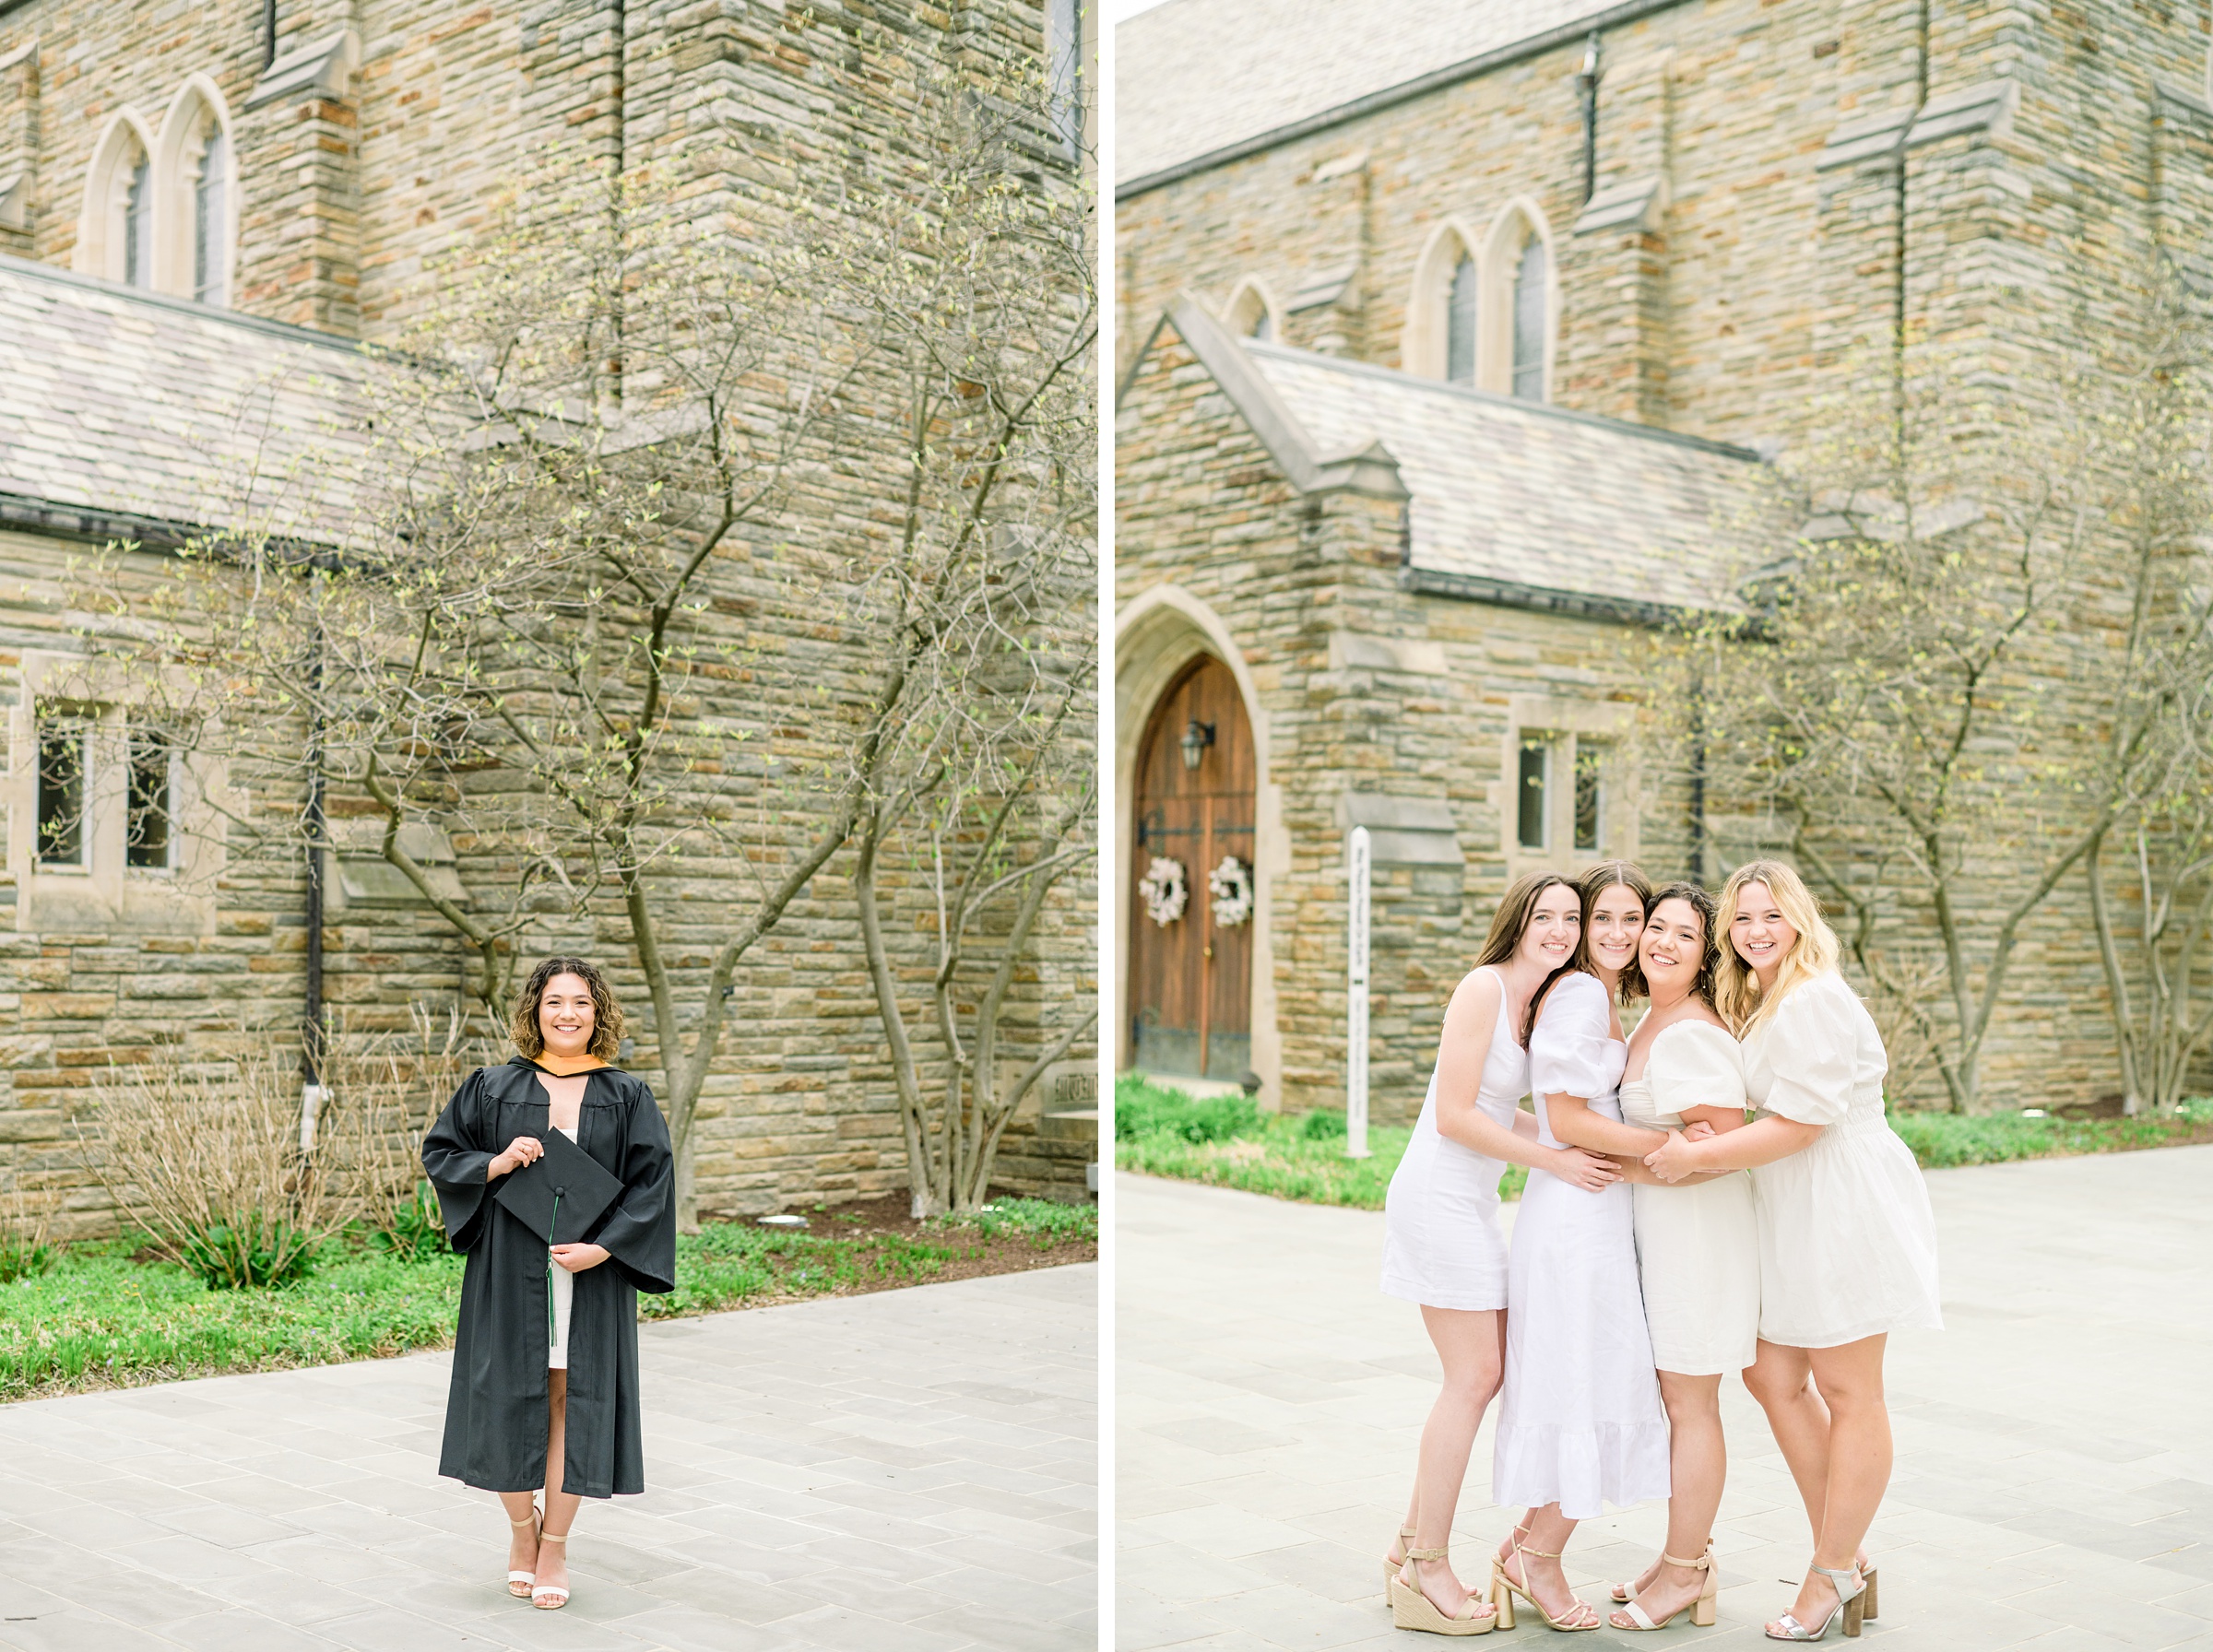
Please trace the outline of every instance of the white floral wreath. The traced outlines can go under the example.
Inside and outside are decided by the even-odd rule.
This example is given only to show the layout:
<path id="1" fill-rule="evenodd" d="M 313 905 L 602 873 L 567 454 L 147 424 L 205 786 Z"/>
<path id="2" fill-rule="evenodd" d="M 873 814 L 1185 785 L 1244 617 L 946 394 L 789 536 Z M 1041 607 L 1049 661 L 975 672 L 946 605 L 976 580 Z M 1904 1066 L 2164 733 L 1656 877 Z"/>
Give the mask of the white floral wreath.
<path id="1" fill-rule="evenodd" d="M 1185 867 L 1178 860 L 1155 856 L 1139 885 L 1148 915 L 1156 925 L 1164 928 L 1180 918 L 1185 912 L 1188 901 L 1188 886 Z"/>
<path id="2" fill-rule="evenodd" d="M 1255 898 L 1250 869 L 1235 856 L 1227 856 L 1209 876 L 1213 920 L 1217 926 L 1227 928 L 1241 926 L 1251 917 Z"/>

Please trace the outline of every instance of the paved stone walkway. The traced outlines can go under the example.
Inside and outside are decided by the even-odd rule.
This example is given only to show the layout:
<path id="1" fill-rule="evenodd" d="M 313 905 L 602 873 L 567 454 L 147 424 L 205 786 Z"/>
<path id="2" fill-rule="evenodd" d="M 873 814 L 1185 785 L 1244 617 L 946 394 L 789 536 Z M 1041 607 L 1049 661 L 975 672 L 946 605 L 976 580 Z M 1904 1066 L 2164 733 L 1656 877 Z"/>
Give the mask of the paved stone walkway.
<path id="1" fill-rule="evenodd" d="M 1869 1545 L 1881 1567 L 1883 1614 L 1864 1636 L 1897 1652 L 1962 1652 L 2031 1645 L 2065 1652 L 2213 1646 L 2213 1146 L 1931 1173 L 1941 1236 L 1947 1331 L 1894 1338 L 1888 1366 L 1899 1467 Z M 1402 1514 L 1438 1367 L 1414 1309 L 1377 1292 L 1380 1214 L 1302 1206 L 1195 1186 L 1125 1176 L 1118 1179 L 1117 1641 L 1123 1651 L 1429 1646 L 1390 1626 L 1378 1561 Z M 1683 1618 L 1658 1637 L 1601 1630 L 1579 1646 L 1761 1646 L 1760 1621 L 1787 1608 L 1811 1543 L 1804 1515 L 1756 1406 L 1734 1378 L 1723 1387 L 1732 1474 L 1714 1543 L 1724 1578 L 1717 1628 L 1694 1631 Z M 1567 1556 L 1570 1579 L 1595 1599 L 1597 1580 L 1633 1573 L 1664 1535 L 1657 1504 L 1583 1525 Z M 1492 1430 L 1485 1424 L 1462 1502 L 1454 1551 L 1463 1578 L 1480 1578 L 1509 1520 L 1486 1499 Z"/>
<path id="2" fill-rule="evenodd" d="M 573 1547 L 574 1599 L 562 1611 L 539 1611 L 504 1593 L 505 1522 L 495 1499 L 435 1475 L 451 1356 L 444 1353 L 0 1406 L 0 1646 L 30 1652 L 133 1652 L 158 1647 L 441 1652 L 447 1648 L 894 1652 L 1089 1648 L 1095 1643 L 1096 1267 L 1082 1265 L 642 1327 L 648 1493 L 583 1506 Z"/>

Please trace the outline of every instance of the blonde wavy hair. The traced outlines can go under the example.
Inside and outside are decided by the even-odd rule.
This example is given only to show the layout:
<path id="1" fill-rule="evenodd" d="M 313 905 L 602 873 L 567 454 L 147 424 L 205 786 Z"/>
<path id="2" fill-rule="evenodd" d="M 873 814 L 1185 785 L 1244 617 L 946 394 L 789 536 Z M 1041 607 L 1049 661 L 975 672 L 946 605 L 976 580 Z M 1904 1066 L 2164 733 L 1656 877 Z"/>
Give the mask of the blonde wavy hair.
<path id="1" fill-rule="evenodd" d="M 1806 981 L 1837 969 L 1841 944 L 1822 915 L 1818 903 L 1793 869 L 1780 861 L 1760 859 L 1743 864 L 1731 874 L 1718 900 L 1715 928 L 1719 955 L 1714 971 L 1713 1006 L 1739 1040 L 1769 1017 L 1784 997 Z M 1771 992 L 1762 995 L 1755 974 L 1734 947 L 1732 930 L 1742 890 L 1750 883 L 1765 884 L 1780 912 L 1797 935 L 1782 962 Z"/>
<path id="2" fill-rule="evenodd" d="M 585 983 L 594 1005 L 594 1029 L 586 1053 L 610 1065 L 617 1059 L 625 1030 L 624 1015 L 605 975 L 592 962 L 577 957 L 558 955 L 542 960 L 515 996 L 508 1032 L 518 1053 L 534 1061 L 544 1054 L 545 1044 L 538 1012 L 548 984 L 561 974 L 574 974 Z"/>

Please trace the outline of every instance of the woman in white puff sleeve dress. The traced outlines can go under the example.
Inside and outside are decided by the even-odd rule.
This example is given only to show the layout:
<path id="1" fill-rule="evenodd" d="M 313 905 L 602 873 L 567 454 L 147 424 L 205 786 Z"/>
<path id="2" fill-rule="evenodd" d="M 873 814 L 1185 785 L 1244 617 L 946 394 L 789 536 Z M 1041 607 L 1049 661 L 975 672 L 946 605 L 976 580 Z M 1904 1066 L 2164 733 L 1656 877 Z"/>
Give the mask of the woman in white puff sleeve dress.
<path id="1" fill-rule="evenodd" d="M 1816 1558 L 1790 1611 L 1767 1625 L 1770 1639 L 1818 1639 L 1840 1616 L 1849 1636 L 1872 1608 L 1873 1572 L 1861 1547 L 1891 1474 L 1892 1450 L 1881 1369 L 1888 1332 L 1941 1328 L 1934 1216 L 1919 1168 L 1884 1116 L 1881 1082 L 1888 1062 L 1871 1017 L 1836 970 L 1840 945 L 1796 872 L 1779 862 L 1755 861 L 1736 869 L 1718 903 L 1726 939 L 1717 976 L 1717 1008 L 1742 1037 L 1748 1096 L 1763 1115 L 1746 1128 L 1696 1142 L 1675 1133 L 1646 1162 L 1668 1181 L 1699 1171 L 1752 1170 L 1762 1284 L 1758 1354 L 1745 1381 L 1765 1410 L 1807 1506 Z"/>
<path id="2" fill-rule="evenodd" d="M 1518 879 L 1502 899 L 1474 970 L 1459 985 L 1446 1014 L 1438 1061 L 1420 1117 L 1388 1191 L 1381 1289 L 1388 1294 L 1417 1304 L 1443 1368 L 1443 1385 L 1424 1428 L 1414 1484 L 1404 1524 L 1384 1564 L 1394 1623 L 1400 1627 L 1462 1635 L 1487 1633 L 1497 1621 L 1493 1607 L 1460 1584 L 1446 1552 L 1473 1441 L 1500 1380 L 1509 1254 L 1498 1219 L 1498 1182 L 1509 1161 L 1549 1173 L 1564 1187 L 1603 1187 L 1619 1181 L 1619 1169 L 1601 1156 L 1539 1141 L 1533 1120 L 1517 1106 L 1528 1085 L 1526 1043 L 1533 1001 L 1541 985 L 1574 958 L 1580 939 L 1581 904 L 1576 888 L 1550 873 Z"/>
<path id="3" fill-rule="evenodd" d="M 1495 1448 L 1492 1493 L 1500 1504 L 1526 1504 L 1526 1514 L 1494 1561 L 1493 1600 L 1509 1628 L 1517 1596 L 1556 1629 L 1596 1630 L 1603 1617 L 1568 1589 L 1559 1559 L 1577 1523 L 1617 1506 L 1669 1495 L 1669 1446 L 1639 1283 L 1629 1186 L 1615 1182 L 1594 1192 L 1533 1172 L 1517 1214 L 1509 1269 L 1506 1367 Z M 1576 969 L 1560 977 L 1544 997 L 1530 1041 L 1531 1088 L 1542 1143 L 1637 1157 L 1663 1138 L 1623 1124 L 1616 1092 L 1627 1055 L 1616 1011 L 1617 998 L 1642 991 L 1636 953 L 1651 897 L 1650 884 L 1627 862 L 1606 862 L 1581 875 L 1585 943 Z"/>
<path id="4" fill-rule="evenodd" d="M 1636 1234 L 1645 1310 L 1671 1434 L 1671 1488 L 1666 1541 L 1660 1555 L 1634 1583 L 1613 1592 L 1624 1608 L 1608 1614 L 1617 1630 L 1663 1627 L 1686 1607 L 1699 1627 L 1713 1623 L 1719 1577 L 1710 1541 L 1726 1478 L 1726 1450 L 1720 1407 L 1722 1377 L 1754 1364 L 1760 1308 L 1758 1246 L 1753 1186 L 1748 1173 L 1734 1172 L 1670 1186 L 1645 1174 L 1631 1176 Z M 1651 1005 L 1631 1039 L 1620 1099 L 1626 1123 L 1658 1131 L 1706 1127 L 1700 1134 L 1743 1128 L 1746 1093 L 1740 1046 L 1711 1005 L 1716 908 L 1713 896 L 1694 883 L 1673 883 L 1657 890 L 1638 953 Z"/>

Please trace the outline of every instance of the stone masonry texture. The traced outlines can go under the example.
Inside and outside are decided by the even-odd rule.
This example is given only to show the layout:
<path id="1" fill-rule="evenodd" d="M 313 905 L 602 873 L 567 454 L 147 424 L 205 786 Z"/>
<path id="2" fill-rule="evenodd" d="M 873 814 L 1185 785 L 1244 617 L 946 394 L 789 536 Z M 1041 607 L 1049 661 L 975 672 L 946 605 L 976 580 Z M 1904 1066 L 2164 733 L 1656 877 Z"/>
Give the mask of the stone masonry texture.
<path id="1" fill-rule="evenodd" d="M 2207 18 L 2185 6 L 1923 6 L 1888 0 L 1715 0 L 1636 8 L 1603 31 L 1594 194 L 1585 206 L 1580 31 L 1494 57 L 1478 73 L 1438 74 L 1428 89 L 1267 136 L 1265 110 L 1178 154 L 1154 144 L 1118 197 L 1118 604 L 1171 585 L 1205 607 L 1233 641 L 1265 719 L 1289 848 L 1268 902 L 1281 1106 L 1343 1105 L 1344 797 L 1366 791 L 1444 798 L 1465 865 L 1378 869 L 1372 1109 L 1402 1119 L 1420 1106 L 1443 1002 L 1471 961 L 1514 859 L 1510 847 L 1513 735 L 1561 703 L 1603 709 L 1635 696 L 1623 625 L 1407 589 L 1398 505 L 1345 492 L 1300 492 L 1162 317 L 1187 292 L 1220 317 L 1247 281 L 1274 297 L 1275 343 L 1402 370 L 1423 255 L 1449 228 L 1479 247 L 1514 207 L 1543 220 L 1557 287 L 1549 399 L 1558 406 L 1755 450 L 1781 467 L 1835 433 L 1823 423 L 1860 374 L 1895 375 L 1911 395 L 1970 384 L 1997 409 L 1959 440 L 1988 455 L 2037 447 L 2036 407 L 2080 339 L 2122 340 L 2144 326 L 2147 272 L 2160 254 L 2202 305 L 2213 212 Z M 2074 876 L 2029 921 L 1984 1058 L 1984 1105 L 2090 1103 L 2121 1088 L 2086 892 Z M 1641 788 L 1631 852 L 1657 877 L 1691 869 L 1689 801 L 1681 785 Z M 2038 641 L 2027 668 L 2064 700 L 2071 664 L 2111 643 L 2111 627 L 2092 622 Z M 1710 879 L 1747 848 L 1713 838 L 1700 866 Z M 1356 27 L 1352 6 L 1315 5 L 1316 29 Z M 1346 668 L 1395 655 L 1424 671 Z M 1147 66 L 1125 51 L 1124 84 Z"/>

